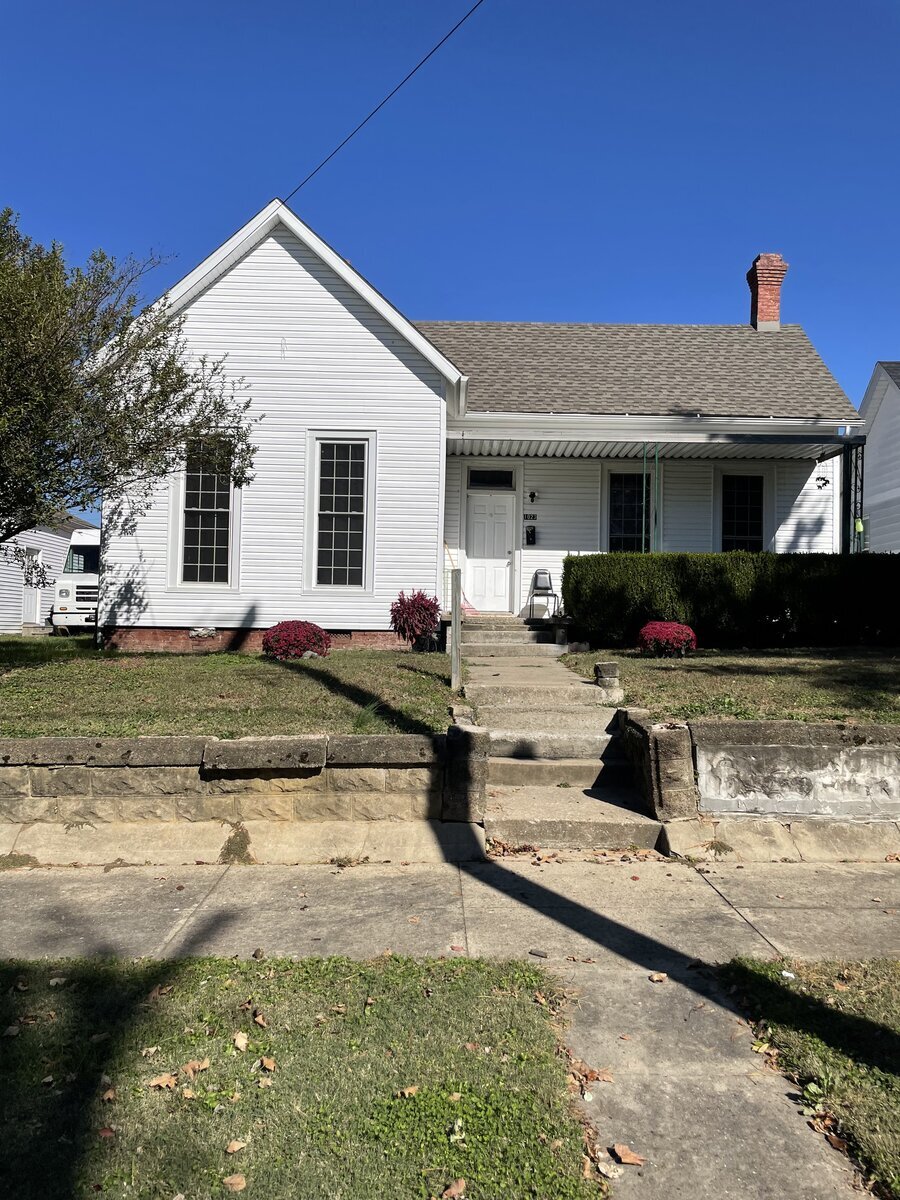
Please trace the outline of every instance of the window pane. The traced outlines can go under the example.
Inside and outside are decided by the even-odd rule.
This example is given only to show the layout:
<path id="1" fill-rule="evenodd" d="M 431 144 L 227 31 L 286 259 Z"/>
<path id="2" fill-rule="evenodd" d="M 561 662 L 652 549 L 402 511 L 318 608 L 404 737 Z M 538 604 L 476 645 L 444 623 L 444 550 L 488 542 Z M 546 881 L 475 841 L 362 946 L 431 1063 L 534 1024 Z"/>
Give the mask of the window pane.
<path id="1" fill-rule="evenodd" d="M 639 473 L 612 473 L 610 477 L 609 495 L 608 532 L 609 550 L 615 552 L 641 552 L 650 550 L 650 476 Z"/>
<path id="2" fill-rule="evenodd" d="M 508 490 L 513 489 L 513 471 L 498 469 L 480 469 L 470 468 L 469 473 L 469 488 L 474 489 L 485 489 Z"/>
<path id="3" fill-rule="evenodd" d="M 321 442 L 319 454 L 319 487 L 317 533 L 317 583 L 332 586 L 362 586 L 364 577 L 364 554 L 366 471 L 367 444 L 363 442 Z"/>
<path id="4" fill-rule="evenodd" d="M 229 557 L 231 489 L 230 474 L 223 469 L 222 447 L 209 442 L 196 441 L 188 447 L 185 477 L 185 492 L 182 582 L 227 583 L 229 578 Z"/>
<path id="5" fill-rule="evenodd" d="M 764 481 L 761 475 L 723 475 L 722 480 L 722 551 L 742 550 L 760 553 L 763 549 L 763 503 Z"/>

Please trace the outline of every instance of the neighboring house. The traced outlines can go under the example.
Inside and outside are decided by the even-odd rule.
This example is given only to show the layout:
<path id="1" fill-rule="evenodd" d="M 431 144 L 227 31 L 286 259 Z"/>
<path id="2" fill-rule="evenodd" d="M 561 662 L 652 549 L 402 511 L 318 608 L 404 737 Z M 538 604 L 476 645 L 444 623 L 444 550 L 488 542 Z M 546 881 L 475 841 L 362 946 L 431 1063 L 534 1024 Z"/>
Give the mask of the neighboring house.
<path id="1" fill-rule="evenodd" d="M 159 485 L 153 506 L 133 523 L 134 533 L 115 532 L 121 515 L 109 513 L 99 618 L 112 645 L 187 649 L 191 631 L 205 626 L 204 646 L 258 644 L 258 631 L 286 618 L 304 618 L 364 643 L 388 643 L 388 606 L 401 589 L 421 588 L 448 603 L 448 570 L 460 565 L 467 599 L 479 611 L 523 611 L 534 570 L 547 567 L 558 587 L 565 554 L 611 549 L 839 551 L 852 509 L 853 458 L 861 452 L 862 422 L 800 327 L 780 324 L 780 288 L 787 266 L 778 255 L 761 255 L 750 270 L 752 317 L 746 326 L 650 326 L 409 321 L 285 206 L 275 200 L 171 291 L 168 303 L 184 316 L 187 342 L 198 355 L 226 356 L 228 372 L 245 380 L 257 415 L 255 479 L 239 491 L 205 470 L 201 448 L 193 448 L 185 472 Z"/>
<path id="2" fill-rule="evenodd" d="M 39 568 L 43 576 L 43 586 L 34 586 L 20 559 L 0 550 L 0 633 L 20 633 L 25 629 L 43 628 L 49 618 L 54 596 L 53 581 L 65 564 L 72 530 L 92 527 L 90 523 L 74 516 L 67 516 L 52 526 L 41 526 L 23 533 L 4 545 L 4 551 L 17 544 L 24 550 L 27 561 L 24 565 Z"/>
<path id="3" fill-rule="evenodd" d="M 867 436 L 864 505 L 866 547 L 872 551 L 887 551 L 900 552 L 900 362 L 878 362 L 875 368 L 862 402 L 860 416 L 866 421 Z"/>

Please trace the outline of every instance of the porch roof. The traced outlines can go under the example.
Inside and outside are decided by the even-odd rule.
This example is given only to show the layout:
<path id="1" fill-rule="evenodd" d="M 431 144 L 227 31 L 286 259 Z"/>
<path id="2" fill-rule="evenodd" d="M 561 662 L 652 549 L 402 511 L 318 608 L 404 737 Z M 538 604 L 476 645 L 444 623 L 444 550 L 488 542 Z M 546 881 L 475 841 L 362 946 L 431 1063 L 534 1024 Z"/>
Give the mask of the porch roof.
<path id="1" fill-rule="evenodd" d="M 862 445 L 865 440 L 862 421 L 844 424 L 828 421 L 809 421 L 766 419 L 657 418 L 552 416 L 543 418 L 522 414 L 508 414 L 502 417 L 469 413 L 464 420 L 447 423 L 447 452 L 452 455 L 515 457 L 642 459 L 645 454 L 663 459 L 787 459 L 821 461 L 839 453 L 844 446 Z"/>

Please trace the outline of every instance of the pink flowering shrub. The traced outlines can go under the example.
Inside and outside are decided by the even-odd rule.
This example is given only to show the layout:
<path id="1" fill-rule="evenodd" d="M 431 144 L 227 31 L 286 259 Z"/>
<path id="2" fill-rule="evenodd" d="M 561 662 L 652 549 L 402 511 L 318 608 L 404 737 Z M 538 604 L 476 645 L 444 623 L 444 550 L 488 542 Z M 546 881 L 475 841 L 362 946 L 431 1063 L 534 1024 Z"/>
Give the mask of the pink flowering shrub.
<path id="1" fill-rule="evenodd" d="M 307 651 L 321 657 L 327 656 L 331 647 L 331 636 L 315 623 L 299 620 L 288 620 L 280 622 L 265 632 L 262 643 L 263 653 L 268 657 L 280 661 L 286 661 L 302 657 Z"/>
<path id="2" fill-rule="evenodd" d="M 652 653 L 658 656 L 684 656 L 687 652 L 697 649 L 697 640 L 694 631 L 688 626 L 676 622 L 652 621 L 644 625 L 638 634 L 638 647 L 642 653 Z"/>
<path id="3" fill-rule="evenodd" d="M 408 597 L 402 590 L 390 608 L 390 627 L 411 646 L 424 646 L 429 643 L 439 626 L 440 614 L 440 605 L 437 598 L 429 596 L 421 590 L 415 590 Z"/>

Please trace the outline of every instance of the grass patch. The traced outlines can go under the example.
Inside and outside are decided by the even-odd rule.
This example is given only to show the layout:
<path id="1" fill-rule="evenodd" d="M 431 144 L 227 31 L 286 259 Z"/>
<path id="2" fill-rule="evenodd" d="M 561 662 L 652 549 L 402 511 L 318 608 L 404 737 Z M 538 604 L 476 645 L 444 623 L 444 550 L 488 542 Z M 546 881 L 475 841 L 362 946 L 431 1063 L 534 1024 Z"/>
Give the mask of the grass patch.
<path id="1" fill-rule="evenodd" d="M 900 723 L 900 652 L 889 650 L 793 650 L 737 653 L 701 650 L 683 659 L 643 657 L 635 651 L 602 651 L 566 656 L 561 661 L 576 673 L 593 679 L 593 663 L 602 660 L 617 661 L 627 704 L 649 708 L 654 720 L 708 717 L 748 719 L 790 719 L 806 721 L 869 721 L 879 723 Z"/>
<path id="2" fill-rule="evenodd" d="M 281 664 L 247 654 L 171 655 L 128 655 L 96 651 L 88 638 L 0 638 L 0 736 L 190 734 L 233 737 L 257 734 L 443 732 L 448 727 L 449 661 L 447 655 L 365 650 L 336 650 L 326 658 Z"/>
<path id="3" fill-rule="evenodd" d="M 725 969 L 759 1026 L 760 1048 L 771 1047 L 778 1067 L 799 1083 L 812 1124 L 844 1141 L 881 1188 L 882 1195 L 900 1198 L 900 961 L 880 960 L 868 962 L 776 963 L 739 959 Z M 796 978 L 785 978 L 781 972 L 788 967 Z"/>
<path id="4" fill-rule="evenodd" d="M 582 1179 L 582 1129 L 570 1111 L 551 1013 L 561 999 L 553 982 L 536 967 L 471 960 L 421 962 L 388 956 L 369 964 L 333 959 L 243 961 L 203 959 L 175 963 L 86 961 L 4 963 L 0 969 L 2 1025 L 19 1031 L 3 1038 L 0 1062 L 0 1193 L 22 1200 L 68 1200 L 95 1195 L 170 1200 L 178 1193 L 198 1199 L 228 1195 L 224 1179 L 238 1172 L 246 1178 L 246 1195 L 273 1200 L 438 1196 L 456 1179 L 466 1179 L 465 1200 L 550 1196 L 570 1200 L 600 1195 L 598 1185 Z M 246 1051 L 237 1049 L 235 1033 L 248 1036 Z M 225 1152 L 230 1142 L 244 1143 L 233 1155 Z"/>

